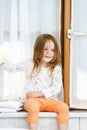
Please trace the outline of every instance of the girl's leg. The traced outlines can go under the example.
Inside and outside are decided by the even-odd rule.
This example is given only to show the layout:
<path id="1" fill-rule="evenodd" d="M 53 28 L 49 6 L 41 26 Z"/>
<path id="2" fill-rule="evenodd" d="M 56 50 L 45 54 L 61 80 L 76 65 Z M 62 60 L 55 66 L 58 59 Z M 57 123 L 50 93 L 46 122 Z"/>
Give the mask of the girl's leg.
<path id="1" fill-rule="evenodd" d="M 51 99 L 45 100 L 47 99 L 43 100 L 39 99 L 30 98 L 28 99 L 27 99 L 24 105 L 25 110 L 28 111 L 28 122 L 30 129 L 31 130 L 37 130 L 38 128 L 38 115 L 39 111 L 43 111 L 54 112 L 58 113 L 58 121 L 59 127 L 58 125 L 59 129 L 57 130 L 67 130 L 68 128 L 68 116 L 69 110 L 68 105 L 60 101 L 56 100 L 49 100 Z"/>
<path id="2" fill-rule="evenodd" d="M 45 104 L 45 110 L 51 112 L 56 112 L 58 115 L 58 127 L 59 129 L 57 130 L 68 130 L 68 118 L 69 110 L 68 105 L 63 102 L 62 102 L 58 100 L 47 100 Z M 46 104 L 47 104 L 47 105 L 46 106 Z"/>
<path id="3" fill-rule="evenodd" d="M 36 100 L 34 98 L 30 98 L 26 100 L 24 104 L 24 108 L 28 113 L 28 118 L 29 130 L 38 130 L 38 115 L 40 107 L 40 103 Z"/>

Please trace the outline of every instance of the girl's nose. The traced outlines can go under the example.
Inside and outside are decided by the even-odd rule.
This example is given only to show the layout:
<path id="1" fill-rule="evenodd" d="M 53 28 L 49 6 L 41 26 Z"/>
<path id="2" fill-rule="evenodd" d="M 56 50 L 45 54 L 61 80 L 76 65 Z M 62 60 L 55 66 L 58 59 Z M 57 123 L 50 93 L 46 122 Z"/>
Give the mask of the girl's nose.
<path id="1" fill-rule="evenodd" d="M 47 53 L 50 54 L 51 52 L 51 50 L 48 50 Z"/>

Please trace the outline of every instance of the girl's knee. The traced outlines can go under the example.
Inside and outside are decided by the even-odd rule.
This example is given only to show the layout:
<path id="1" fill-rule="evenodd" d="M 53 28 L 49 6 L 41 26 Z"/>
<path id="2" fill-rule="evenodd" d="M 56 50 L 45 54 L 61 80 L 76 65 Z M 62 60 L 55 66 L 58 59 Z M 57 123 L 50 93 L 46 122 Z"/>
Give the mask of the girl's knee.
<path id="1" fill-rule="evenodd" d="M 40 106 L 38 102 L 33 98 L 29 98 L 28 100 L 27 98 L 24 104 L 24 109 L 27 111 L 39 111 L 39 106 Z"/>
<path id="2" fill-rule="evenodd" d="M 66 103 L 62 103 L 60 107 L 60 109 L 63 113 L 64 112 L 68 113 L 69 111 L 69 107 Z"/>
<path id="3" fill-rule="evenodd" d="M 63 103 L 63 107 L 68 110 L 69 108 L 69 106 L 65 103 Z"/>
<path id="4" fill-rule="evenodd" d="M 59 114 L 62 113 L 60 114 L 64 113 L 67 113 L 68 115 L 69 109 L 69 108 L 67 104 L 63 102 L 61 102 L 57 107 L 57 113 Z"/>

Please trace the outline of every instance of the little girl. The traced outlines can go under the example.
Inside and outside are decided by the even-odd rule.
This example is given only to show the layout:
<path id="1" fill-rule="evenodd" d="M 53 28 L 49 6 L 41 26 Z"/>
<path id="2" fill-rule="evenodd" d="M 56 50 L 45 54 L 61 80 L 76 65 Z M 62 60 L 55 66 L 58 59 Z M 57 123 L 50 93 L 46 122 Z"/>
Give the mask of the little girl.
<path id="1" fill-rule="evenodd" d="M 34 47 L 34 49 L 33 60 L 29 60 L 29 59 L 15 66 L 13 70 L 16 71 L 25 70 L 27 75 L 27 78 L 23 96 L 21 100 L 23 102 L 23 106 L 24 108 L 28 113 L 28 118 L 29 130 L 37 130 L 38 128 L 38 116 L 39 112 L 45 112 L 43 111 L 50 112 L 56 112 L 58 115 L 58 130 L 67 130 L 68 122 L 68 112 L 69 112 L 67 104 L 66 104 L 60 100 L 61 92 L 63 88 L 62 83 L 62 76 L 61 59 L 57 41 L 56 40 L 52 35 L 48 34 L 41 34 L 41 35 L 37 37 Z M 12 69 L 13 68 L 8 66 L 7 68 L 10 68 L 7 70 L 11 71 Z M 5 63 L 4 66 L 7 66 L 8 63 Z"/>

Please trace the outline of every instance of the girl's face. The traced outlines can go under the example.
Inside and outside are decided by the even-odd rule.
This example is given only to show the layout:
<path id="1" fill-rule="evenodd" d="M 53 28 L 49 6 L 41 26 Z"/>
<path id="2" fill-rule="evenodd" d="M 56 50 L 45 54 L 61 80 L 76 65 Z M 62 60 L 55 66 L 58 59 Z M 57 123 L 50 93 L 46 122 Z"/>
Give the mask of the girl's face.
<path id="1" fill-rule="evenodd" d="M 43 55 L 41 61 L 41 65 L 46 67 L 47 66 L 47 62 L 48 63 L 53 59 L 54 55 L 54 50 L 55 52 L 54 48 L 54 44 L 52 40 L 48 40 L 45 44 L 43 52 Z"/>

